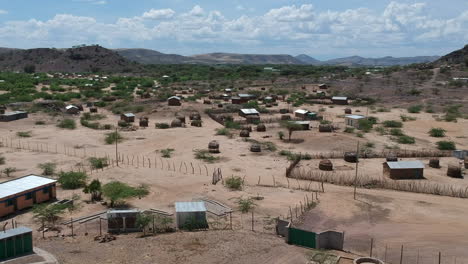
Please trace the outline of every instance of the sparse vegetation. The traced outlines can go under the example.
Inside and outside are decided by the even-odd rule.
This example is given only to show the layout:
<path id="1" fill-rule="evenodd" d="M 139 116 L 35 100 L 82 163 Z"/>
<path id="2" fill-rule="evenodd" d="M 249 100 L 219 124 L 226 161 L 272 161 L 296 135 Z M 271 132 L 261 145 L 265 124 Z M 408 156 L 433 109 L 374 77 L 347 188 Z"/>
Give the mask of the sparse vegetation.
<path id="1" fill-rule="evenodd" d="M 211 163 L 216 161 L 219 160 L 219 157 L 216 157 L 212 155 L 206 150 L 194 150 L 194 155 L 196 159 L 198 159 Z"/>
<path id="2" fill-rule="evenodd" d="M 387 120 L 382 123 L 384 127 L 391 128 L 399 128 L 403 127 L 403 123 L 399 121 L 391 120 Z"/>
<path id="3" fill-rule="evenodd" d="M 15 134 L 19 137 L 23 137 L 27 138 L 32 136 L 32 132 L 30 131 L 20 131 Z"/>
<path id="4" fill-rule="evenodd" d="M 36 125 L 44 125 L 47 123 L 44 121 L 38 120 L 40 121 L 36 121 L 35 124 Z"/>
<path id="5" fill-rule="evenodd" d="M 452 141 L 439 141 L 435 144 L 437 144 L 437 148 L 440 150 L 456 150 L 456 146 L 454 142 Z"/>
<path id="6" fill-rule="evenodd" d="M 58 182 L 61 184 L 63 189 L 76 189 L 81 188 L 86 186 L 86 181 L 88 177 L 86 173 L 82 172 L 78 172 L 71 171 L 67 172 L 60 172 L 58 178 Z"/>
<path id="7" fill-rule="evenodd" d="M 429 130 L 428 134 L 432 137 L 445 137 L 446 130 L 442 128 L 431 128 L 433 129 Z"/>
<path id="8" fill-rule="evenodd" d="M 306 154 L 298 153 L 294 153 L 289 151 L 283 150 L 282 149 L 279 153 L 279 155 L 288 157 L 286 158 L 291 161 L 300 159 L 301 160 L 311 160 L 312 158 L 310 154 L 304 153 Z"/>
<path id="9" fill-rule="evenodd" d="M 108 144 L 115 144 L 117 142 L 119 143 L 123 141 L 123 137 L 116 131 L 114 132 L 113 132 L 106 134 L 105 143 Z"/>
<path id="10" fill-rule="evenodd" d="M 87 194 L 91 194 L 91 201 L 100 201 L 102 198 L 102 188 L 101 183 L 99 180 L 95 179 L 96 180 L 91 181 L 91 183 L 87 184 L 83 190 L 83 192 Z"/>
<path id="11" fill-rule="evenodd" d="M 425 106 L 421 105 L 417 104 L 419 105 L 413 105 L 407 108 L 408 113 L 420 113 L 424 107 Z"/>
<path id="12" fill-rule="evenodd" d="M 231 137 L 232 135 L 229 129 L 225 128 L 219 128 L 217 129 L 216 130 L 216 135 L 222 135 L 226 136 Z"/>
<path id="13" fill-rule="evenodd" d="M 51 176 L 55 174 L 56 166 L 56 164 L 51 162 L 46 162 L 48 163 L 42 163 L 38 165 L 38 169 L 39 168 L 43 170 L 42 174 L 46 176 Z"/>
<path id="14" fill-rule="evenodd" d="M 401 144 L 413 144 L 415 143 L 415 139 L 416 138 L 412 137 L 406 135 L 402 135 L 398 137 L 397 138 L 397 142 Z"/>
<path id="15" fill-rule="evenodd" d="M 2 172 L 8 177 L 9 177 L 18 170 L 14 167 L 8 167 L 2 170 Z"/>
<path id="16" fill-rule="evenodd" d="M 134 197 L 143 197 L 149 194 L 149 190 L 147 186 L 143 185 L 136 187 L 129 186 L 128 184 L 117 181 L 112 181 L 102 186 L 102 194 L 110 200 L 110 207 L 114 207 L 116 204 L 123 203 L 126 199 Z"/>
<path id="17" fill-rule="evenodd" d="M 228 178 L 227 178 L 225 182 L 225 186 L 231 190 L 241 190 L 243 185 L 243 180 L 241 177 L 237 176 L 232 176 Z"/>
<path id="18" fill-rule="evenodd" d="M 354 127 L 346 127 L 344 130 L 345 133 L 354 133 L 355 129 Z"/>
<path id="19" fill-rule="evenodd" d="M 104 158 L 90 157 L 88 160 L 90 164 L 93 169 L 101 169 L 107 167 L 109 165 L 108 162 L 107 158 L 103 157 Z"/>
<path id="20" fill-rule="evenodd" d="M 409 116 L 405 115 L 400 115 L 400 117 L 403 122 L 412 121 L 416 120 L 416 118 L 414 117 Z"/>
<path id="21" fill-rule="evenodd" d="M 237 202 L 239 210 L 243 213 L 246 213 L 253 209 L 256 205 L 253 199 L 251 198 L 244 198 L 240 197 L 242 198 L 238 198 Z"/>
<path id="22" fill-rule="evenodd" d="M 171 158 L 172 152 L 176 151 L 175 150 L 171 148 L 166 148 L 168 149 L 164 149 L 160 150 L 161 153 L 161 157 L 166 158 Z"/>
<path id="23" fill-rule="evenodd" d="M 170 125 L 166 123 L 155 123 L 155 127 L 159 129 L 166 129 L 170 128 Z"/>
<path id="24" fill-rule="evenodd" d="M 60 121 L 57 126 L 60 128 L 74 130 L 72 129 L 76 129 L 76 124 L 75 120 L 71 119 L 64 119 Z"/>

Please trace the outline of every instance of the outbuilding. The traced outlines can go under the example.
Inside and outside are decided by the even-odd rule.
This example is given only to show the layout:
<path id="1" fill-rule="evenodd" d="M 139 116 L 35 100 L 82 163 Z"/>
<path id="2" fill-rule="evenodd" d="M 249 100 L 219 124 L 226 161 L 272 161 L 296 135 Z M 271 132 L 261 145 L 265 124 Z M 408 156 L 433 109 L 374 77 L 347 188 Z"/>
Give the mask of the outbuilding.
<path id="1" fill-rule="evenodd" d="M 208 226 L 206 215 L 207 210 L 204 202 L 175 202 L 176 217 L 176 221 L 178 229 L 200 229 L 207 228 Z"/>
<path id="2" fill-rule="evenodd" d="M 246 118 L 248 116 L 259 116 L 260 113 L 255 109 L 253 108 L 249 108 L 251 109 L 240 109 L 239 112 L 239 116 L 245 117 Z"/>
<path id="3" fill-rule="evenodd" d="M 301 126 L 301 130 L 309 130 L 310 128 L 310 122 L 308 121 L 291 121 L 294 123 Z"/>
<path id="4" fill-rule="evenodd" d="M 19 227 L 11 229 L 3 231 L 5 232 L 0 232 L 0 262 L 8 259 L 12 259 L 29 254 L 34 253 L 33 248 L 32 229 L 25 227 Z"/>
<path id="5" fill-rule="evenodd" d="M 346 115 L 345 118 L 345 122 L 347 126 L 350 126 L 358 129 L 360 128 L 359 121 L 365 118 L 364 116 L 360 115 Z"/>
<path id="6" fill-rule="evenodd" d="M 136 209 L 118 209 L 120 210 L 114 209 L 116 210 L 111 210 L 107 211 L 108 230 L 110 233 L 133 232 L 138 232 L 142 230 L 137 227 L 136 221 L 138 216 L 141 212 Z"/>
<path id="7" fill-rule="evenodd" d="M 168 101 L 168 105 L 171 106 L 180 106 L 181 104 L 181 98 L 177 96 L 171 96 L 173 97 L 169 97 L 167 101 Z"/>
<path id="8" fill-rule="evenodd" d="M 65 112 L 69 114 L 78 114 L 80 111 L 79 107 L 78 107 L 74 105 L 67 105 L 65 108 Z"/>
<path id="9" fill-rule="evenodd" d="M 56 199 L 56 180 L 34 175 L 29 175 L 23 177 L 1 183 L 0 186 L 0 217 L 2 217 L 33 206 L 33 205 Z"/>
<path id="10" fill-rule="evenodd" d="M 308 110 L 300 109 L 296 110 L 294 112 L 295 117 L 303 119 L 307 118 L 306 117 L 306 116 L 309 112 Z"/>
<path id="11" fill-rule="evenodd" d="M 334 104 L 343 105 L 348 105 L 348 98 L 346 97 L 334 96 L 333 98 L 332 96 L 332 101 Z"/>
<path id="12" fill-rule="evenodd" d="M 132 113 L 125 113 L 121 115 L 121 120 L 122 120 L 128 123 L 131 123 L 135 121 L 135 115 Z"/>
<path id="13" fill-rule="evenodd" d="M 24 111 L 14 111 L 10 112 L 5 112 L 2 114 L 0 114 L 0 122 L 8 122 L 26 118 L 28 118 L 28 112 Z"/>
<path id="14" fill-rule="evenodd" d="M 383 163 L 383 175 L 396 180 L 403 179 L 424 179 L 424 173 L 423 173 L 425 166 L 423 162 L 419 161 L 399 161 L 395 162 L 387 162 Z"/>

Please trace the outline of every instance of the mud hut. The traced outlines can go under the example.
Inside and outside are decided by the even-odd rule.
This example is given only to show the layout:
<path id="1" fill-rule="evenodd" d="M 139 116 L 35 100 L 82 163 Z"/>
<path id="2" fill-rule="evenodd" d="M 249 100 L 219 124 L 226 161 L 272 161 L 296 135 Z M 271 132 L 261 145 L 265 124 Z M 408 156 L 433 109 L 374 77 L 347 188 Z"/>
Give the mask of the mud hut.
<path id="1" fill-rule="evenodd" d="M 356 163 L 358 160 L 357 153 L 355 152 L 345 152 L 344 156 L 344 160 L 351 163 Z"/>
<path id="2" fill-rule="evenodd" d="M 189 115 L 189 119 L 192 120 L 201 120 L 201 117 L 199 113 L 193 113 Z"/>
<path id="3" fill-rule="evenodd" d="M 440 160 L 438 159 L 432 158 L 434 159 L 430 159 L 429 162 L 429 167 L 434 168 L 440 168 Z"/>
<path id="4" fill-rule="evenodd" d="M 210 142 L 209 141 L 208 148 L 209 152 L 212 153 L 220 153 L 219 149 L 219 145 L 218 141 L 214 140 Z"/>
<path id="5" fill-rule="evenodd" d="M 321 160 L 319 163 L 319 169 L 325 171 L 333 171 L 333 165 L 331 161 L 329 160 Z"/>
<path id="6" fill-rule="evenodd" d="M 179 119 L 174 119 L 171 123 L 171 127 L 182 127 L 182 121 Z"/>
<path id="7" fill-rule="evenodd" d="M 218 108 L 223 108 L 223 104 L 218 104 Z"/>
<path id="8" fill-rule="evenodd" d="M 347 108 L 345 110 L 344 108 L 344 113 L 346 114 L 350 114 L 348 115 L 352 114 L 352 109 L 348 108 Z"/>
<path id="9" fill-rule="evenodd" d="M 149 118 L 147 117 L 141 117 L 139 121 L 139 126 L 142 127 L 148 127 L 149 122 Z"/>
<path id="10" fill-rule="evenodd" d="M 182 123 L 186 123 L 186 117 L 183 115 L 181 115 L 177 114 L 176 117 L 176 119 L 180 120 Z"/>
<path id="11" fill-rule="evenodd" d="M 331 125 L 327 124 L 323 124 L 319 125 L 319 132 L 331 132 L 333 131 L 333 127 Z"/>
<path id="12" fill-rule="evenodd" d="M 454 178 L 463 178 L 461 168 L 457 166 L 453 165 L 449 165 L 447 171 L 447 176 Z"/>
<path id="13" fill-rule="evenodd" d="M 261 145 L 256 143 L 252 144 L 250 147 L 250 151 L 253 152 L 261 152 Z"/>
<path id="14" fill-rule="evenodd" d="M 424 164 L 420 161 L 400 161 L 398 162 L 387 162 L 383 163 L 383 172 L 384 176 L 388 176 L 389 178 L 397 180 L 406 179 L 424 179 Z"/>
<path id="15" fill-rule="evenodd" d="M 180 106 L 181 104 L 181 98 L 177 96 L 173 96 L 169 98 L 168 99 L 168 105 L 171 106 Z"/>
<path id="16" fill-rule="evenodd" d="M 250 132 L 247 130 L 241 130 L 240 135 L 240 137 L 249 137 L 250 136 Z"/>
<path id="17" fill-rule="evenodd" d="M 291 116 L 289 115 L 281 115 L 281 120 L 291 120 Z"/>
<path id="18" fill-rule="evenodd" d="M 243 127 L 242 125 L 242 130 L 247 130 L 248 132 L 252 132 L 253 130 L 252 131 L 252 126 L 248 125 L 244 125 Z"/>
<path id="19" fill-rule="evenodd" d="M 258 126 L 257 124 L 256 131 L 259 132 L 266 132 L 266 126 L 263 124 L 259 124 Z"/>

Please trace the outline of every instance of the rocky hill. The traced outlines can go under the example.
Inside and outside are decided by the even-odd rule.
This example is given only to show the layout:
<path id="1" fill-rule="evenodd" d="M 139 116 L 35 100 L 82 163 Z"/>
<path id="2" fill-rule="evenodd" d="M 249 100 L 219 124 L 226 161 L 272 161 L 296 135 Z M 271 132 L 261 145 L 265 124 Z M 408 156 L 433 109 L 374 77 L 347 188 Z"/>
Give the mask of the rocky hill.
<path id="1" fill-rule="evenodd" d="M 137 63 L 127 60 L 114 51 L 98 46 L 87 46 L 67 49 L 57 49 L 43 48 L 22 50 L 10 49 L 0 53 L 0 71 L 22 71 L 27 67 L 32 68 L 37 72 L 107 72 L 112 73 L 139 72 L 143 71 L 143 67 Z"/>
<path id="2" fill-rule="evenodd" d="M 435 64 L 441 65 L 439 64 L 455 64 L 468 63 L 468 45 L 465 45 L 465 47 L 461 49 L 457 50 L 446 55 L 437 60 Z"/>
<path id="3" fill-rule="evenodd" d="M 194 60 L 198 61 L 215 64 L 304 64 L 303 62 L 294 57 L 290 55 L 271 55 L 249 54 L 220 53 L 209 53 L 207 54 L 203 54 L 191 56 Z"/>
<path id="4" fill-rule="evenodd" d="M 116 49 L 115 51 L 120 55 L 125 58 L 132 61 L 144 64 L 177 64 L 192 63 L 193 59 L 181 55 L 173 54 L 165 54 L 154 50 L 148 49 Z"/>

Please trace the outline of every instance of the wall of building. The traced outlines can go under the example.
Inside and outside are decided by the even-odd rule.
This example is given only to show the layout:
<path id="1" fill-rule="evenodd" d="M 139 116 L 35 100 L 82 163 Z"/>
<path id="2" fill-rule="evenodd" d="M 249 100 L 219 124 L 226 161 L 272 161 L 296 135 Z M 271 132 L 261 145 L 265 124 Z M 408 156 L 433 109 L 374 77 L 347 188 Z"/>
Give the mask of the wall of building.
<path id="1" fill-rule="evenodd" d="M 316 248 L 319 249 L 326 249 L 343 250 L 344 240 L 344 233 L 340 232 L 332 231 L 326 231 L 321 233 L 317 234 L 316 239 Z"/>
<path id="2" fill-rule="evenodd" d="M 10 214 L 14 213 L 14 205 L 9 206 L 8 207 L 6 202 L 2 201 L 0 204 L 0 217 L 3 217 Z"/>
<path id="3" fill-rule="evenodd" d="M 16 210 L 22 210 L 33 206 L 35 200 L 35 203 L 42 203 L 56 198 L 56 185 L 49 185 L 49 193 L 43 193 L 43 187 L 26 191 L 26 192 L 16 194 L 10 198 L 15 197 L 16 201 L 16 206 L 17 204 Z M 15 212 L 15 205 L 7 206 L 7 202 L 2 202 L 9 199 L 4 199 L 0 204 L 0 217 L 2 217 Z M 32 199 L 26 199 L 26 194 L 32 192 Z"/>
<path id="4" fill-rule="evenodd" d="M 26 195 L 22 195 L 22 196 L 16 198 L 17 208 L 17 210 L 22 210 L 26 208 L 32 207 L 33 205 L 33 200 L 34 202 L 32 195 L 30 199 L 27 199 Z"/>

